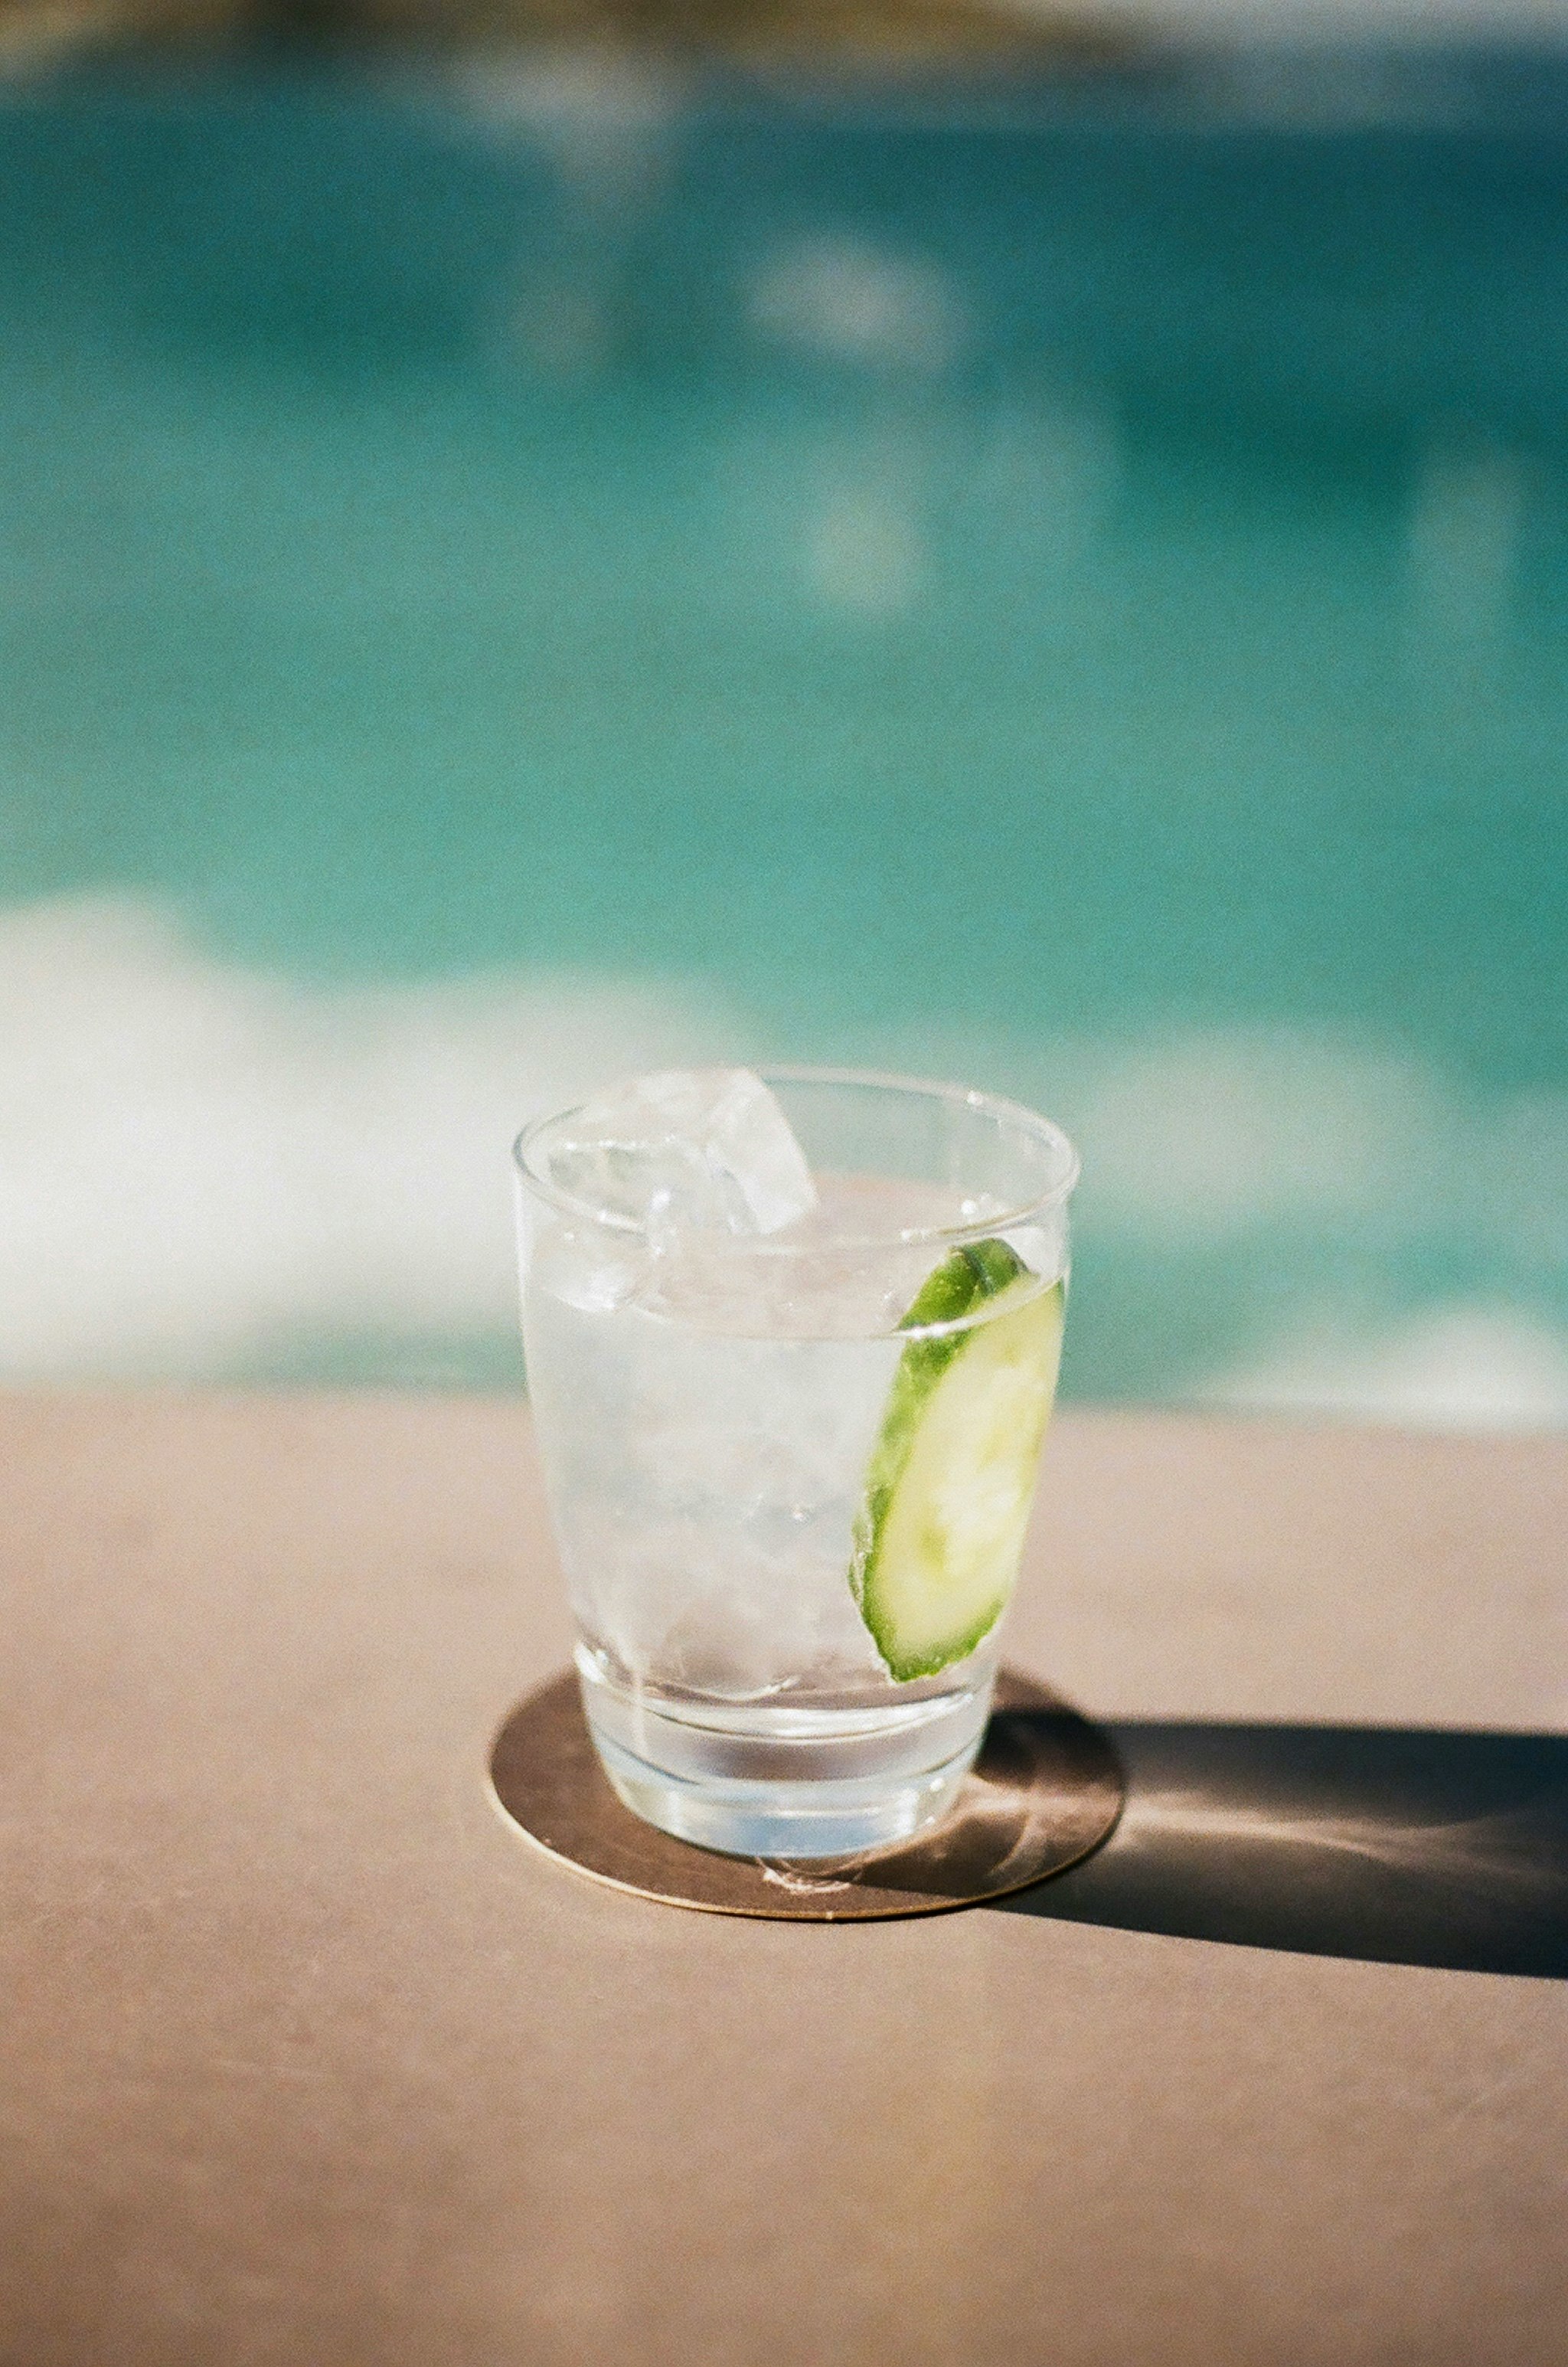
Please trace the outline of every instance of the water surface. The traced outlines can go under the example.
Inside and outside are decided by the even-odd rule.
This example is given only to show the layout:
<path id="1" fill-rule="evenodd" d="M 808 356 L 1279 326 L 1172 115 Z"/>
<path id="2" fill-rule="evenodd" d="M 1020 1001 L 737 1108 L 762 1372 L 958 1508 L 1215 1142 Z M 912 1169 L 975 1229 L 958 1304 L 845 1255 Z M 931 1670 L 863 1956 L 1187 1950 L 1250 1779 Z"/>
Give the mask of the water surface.
<path id="1" fill-rule="evenodd" d="M 1247 62 L 1021 92 L 777 92 L 570 62 L 109 70 L 12 85 L 0 102 L 0 951 L 10 1211 L 0 1269 L 11 1372 L 495 1378 L 513 1371 L 504 1142 L 539 1103 L 655 1058 L 856 1059 L 959 1077 L 1038 1099 L 1082 1138 L 1087 1170 L 1066 1386 L 1083 1395 L 1316 1403 L 1468 1421 L 1568 1422 L 1568 71 L 1546 56 Z"/>

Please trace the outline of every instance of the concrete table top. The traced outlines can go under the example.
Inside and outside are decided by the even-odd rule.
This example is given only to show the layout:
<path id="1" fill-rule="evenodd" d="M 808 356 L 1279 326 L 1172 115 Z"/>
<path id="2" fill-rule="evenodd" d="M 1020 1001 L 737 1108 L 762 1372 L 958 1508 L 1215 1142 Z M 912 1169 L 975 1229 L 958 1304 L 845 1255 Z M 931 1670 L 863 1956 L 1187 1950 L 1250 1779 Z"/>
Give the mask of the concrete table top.
<path id="1" fill-rule="evenodd" d="M 570 1638 L 521 1408 L 499 1401 L 384 1397 L 35 1396 L 0 1401 L 0 2361 L 10 2367 L 543 2367 L 582 2361 L 1201 2367 L 1556 2367 L 1568 2360 L 1567 1445 L 1425 1439 L 1152 1416 L 1061 1416 L 1008 1652 L 1116 1726 L 1131 1779 L 1128 1815 L 1100 1857 L 1020 1901 L 907 1923 L 787 1926 L 688 1914 L 598 1887 L 551 1863 L 501 1820 L 483 1780 L 489 1739 L 515 1697 L 565 1660 Z"/>

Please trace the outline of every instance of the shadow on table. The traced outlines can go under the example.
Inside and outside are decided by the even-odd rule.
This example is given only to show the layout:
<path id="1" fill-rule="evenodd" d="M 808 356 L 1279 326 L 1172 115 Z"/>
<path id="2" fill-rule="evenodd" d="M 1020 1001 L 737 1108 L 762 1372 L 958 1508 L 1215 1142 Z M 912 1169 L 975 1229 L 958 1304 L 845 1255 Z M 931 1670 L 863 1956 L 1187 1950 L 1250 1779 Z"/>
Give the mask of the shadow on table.
<path id="1" fill-rule="evenodd" d="M 1540 1735 L 1310 1727 L 1132 1723 L 1109 1729 L 1127 1773 L 1127 1806 L 1104 1848 L 1075 1868 L 997 1905 L 1010 1911 L 1144 1931 L 1361 1960 L 1568 1978 L 1568 1738 Z"/>

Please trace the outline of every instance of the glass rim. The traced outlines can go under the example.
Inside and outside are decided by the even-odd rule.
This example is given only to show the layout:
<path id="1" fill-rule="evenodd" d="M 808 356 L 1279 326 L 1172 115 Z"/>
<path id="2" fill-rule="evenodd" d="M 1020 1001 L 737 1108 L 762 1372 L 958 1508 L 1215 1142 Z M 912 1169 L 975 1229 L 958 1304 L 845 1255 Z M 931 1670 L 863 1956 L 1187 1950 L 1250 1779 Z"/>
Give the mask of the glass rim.
<path id="1" fill-rule="evenodd" d="M 751 1070 L 767 1086 L 796 1084 L 875 1091 L 957 1106 L 1010 1127 L 1048 1149 L 1061 1169 L 1049 1188 L 1005 1208 L 954 1223 L 831 1235 L 831 1246 L 871 1249 L 943 1243 L 955 1246 L 1032 1222 L 1064 1205 L 1078 1181 L 1082 1166 L 1076 1147 L 1060 1126 L 1021 1103 L 975 1088 L 882 1070 L 794 1064 L 770 1064 Z M 533 1118 L 517 1135 L 511 1151 L 520 1183 L 561 1213 L 622 1235 L 647 1238 L 642 1223 L 599 1209 L 566 1192 L 531 1161 L 531 1153 L 544 1134 L 577 1115 L 586 1102 Z M 827 1243 L 789 1239 L 760 1234 L 726 1236 L 725 1249 L 750 1255 L 819 1256 Z"/>

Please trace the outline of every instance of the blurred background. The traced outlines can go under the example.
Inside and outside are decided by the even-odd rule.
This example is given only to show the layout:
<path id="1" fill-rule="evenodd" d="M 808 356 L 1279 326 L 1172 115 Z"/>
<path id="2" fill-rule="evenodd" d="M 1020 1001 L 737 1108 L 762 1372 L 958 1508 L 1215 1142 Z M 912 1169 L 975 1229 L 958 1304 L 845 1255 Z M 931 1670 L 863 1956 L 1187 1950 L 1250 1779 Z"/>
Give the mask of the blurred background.
<path id="1" fill-rule="evenodd" d="M 0 0 L 0 1376 L 19 1382 L 147 1379 L 512 1385 L 517 1377 L 506 1147 L 525 1116 L 639 1066 L 771 1058 L 879 1064 L 1013 1092 L 1062 1119 L 1085 1152 L 1068 1392 L 1486 1428 L 1568 1428 L 1568 27 L 1551 5 L 992 0 Z"/>

